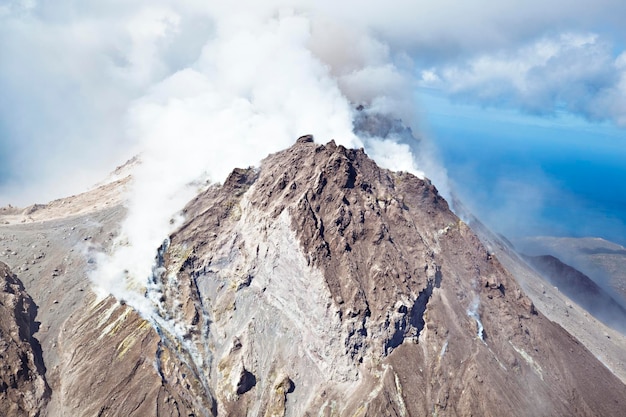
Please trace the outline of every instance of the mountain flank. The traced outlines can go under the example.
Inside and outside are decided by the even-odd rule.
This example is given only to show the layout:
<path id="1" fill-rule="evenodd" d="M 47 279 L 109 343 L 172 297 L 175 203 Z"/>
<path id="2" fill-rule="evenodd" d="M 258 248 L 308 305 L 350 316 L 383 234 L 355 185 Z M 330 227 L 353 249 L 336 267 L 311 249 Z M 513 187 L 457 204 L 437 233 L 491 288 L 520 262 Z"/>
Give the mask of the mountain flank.
<path id="1" fill-rule="evenodd" d="M 42 324 L 30 334 L 41 343 L 43 367 L 32 366 L 32 380 L 41 377 L 43 392 L 18 384 L 20 392 L 42 393 L 32 409 L 41 415 L 221 416 L 225 415 L 276 416 L 483 416 L 620 415 L 625 408 L 626 386 L 585 347 L 624 346 L 621 337 L 592 341 L 576 337 L 543 315 L 547 305 L 539 296 L 540 309 L 526 293 L 533 287 L 510 273 L 530 269 L 521 259 L 507 255 L 504 247 L 493 249 L 453 212 L 429 180 L 380 168 L 361 150 L 347 149 L 332 142 L 320 145 L 304 135 L 290 148 L 267 157 L 259 167 L 235 169 L 223 184 L 214 184 L 200 193 L 182 210 L 186 221 L 154 250 L 154 269 L 140 293 L 152 308 L 135 309 L 132 297 L 119 300 L 93 290 L 86 273 L 97 266 L 96 252 L 110 252 L 125 211 L 112 183 L 73 200 L 77 205 L 106 194 L 109 202 L 62 217 L 56 207 L 39 207 L 42 218 L 0 225 L 0 241 L 10 263 L 39 309 L 36 319 Z"/>
<path id="2" fill-rule="evenodd" d="M 524 258 L 544 276 L 548 282 L 558 288 L 569 297 L 599 319 L 626 335 L 626 310 L 590 278 L 576 269 L 562 262 L 556 257 L 548 255 L 540 256 L 525 256 Z"/>
<path id="3" fill-rule="evenodd" d="M 202 356 L 214 358 L 206 370 L 217 383 L 214 391 L 220 410 L 257 415 L 278 403 L 286 415 L 307 415 L 315 410 L 342 415 L 423 414 L 454 415 L 524 415 L 618 413 L 624 385 L 569 334 L 539 313 L 513 277 L 484 246 L 472 230 L 455 216 L 428 180 L 380 169 L 362 150 L 350 150 L 334 144 L 319 145 L 304 136 L 291 149 L 269 156 L 258 169 L 236 170 L 222 186 L 211 187 L 184 210 L 189 221 L 173 234 L 163 257 L 166 273 L 159 277 L 166 300 L 161 309 L 187 323 L 189 338 L 200 352 L 207 339 L 213 348 Z M 237 394 L 242 369 L 254 375 L 256 383 L 248 392 Z M 275 388 L 287 376 L 294 392 L 276 397 Z M 187 291 L 175 292 L 166 284 L 175 276 Z M 184 304 L 184 316 L 174 306 Z"/>

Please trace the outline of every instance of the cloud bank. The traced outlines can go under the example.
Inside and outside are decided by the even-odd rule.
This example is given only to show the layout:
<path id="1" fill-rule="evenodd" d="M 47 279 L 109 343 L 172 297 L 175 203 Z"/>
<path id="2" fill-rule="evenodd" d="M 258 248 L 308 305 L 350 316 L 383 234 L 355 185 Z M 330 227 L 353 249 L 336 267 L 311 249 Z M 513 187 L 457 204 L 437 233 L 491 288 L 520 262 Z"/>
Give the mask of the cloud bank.
<path id="1" fill-rule="evenodd" d="M 626 128 L 626 52 L 615 57 L 613 46 L 596 34 L 564 33 L 557 36 L 545 37 L 511 50 L 479 55 L 462 63 L 424 70 L 421 77 L 421 85 L 441 88 L 448 93 L 468 101 L 491 105 L 505 105 L 538 114 L 551 114 L 564 110 L 571 113 L 582 115 L 591 120 L 610 120 Z"/>
<path id="2" fill-rule="evenodd" d="M 225 4 L 209 4 L 197 0 L 113 1 L 105 3 L 93 0 L 76 1 L 8 0 L 0 4 L 0 198 L 0 204 L 39 202 L 77 192 L 100 180 L 115 165 L 129 158 L 140 143 L 129 130 L 129 110 L 135 101 L 149 94 L 152 87 L 178 72 L 194 66 L 206 44 L 214 38 L 222 17 L 245 13 L 239 20 L 269 20 L 282 10 L 291 10 L 310 18 L 308 49 L 322 63 L 347 99 L 371 99 L 384 87 L 389 93 L 376 97 L 381 103 L 392 96 L 396 101 L 396 111 L 406 118 L 412 108 L 398 103 L 409 102 L 410 90 L 419 83 L 440 80 L 437 88 L 475 102 L 497 105 L 504 103 L 537 112 L 549 112 L 559 107 L 577 111 L 595 119 L 608 119 L 624 125 L 626 81 L 624 75 L 623 45 L 612 41 L 626 39 L 626 29 L 620 20 L 626 13 L 626 3 L 620 0 L 528 1 L 514 0 L 505 3 L 481 0 L 467 2 L 390 0 L 386 2 L 348 0 L 340 2 L 301 0 L 236 1 Z M 554 49 L 550 59 L 541 61 L 545 49 Z M 577 44 L 570 39 L 588 36 L 590 41 Z M 570 64 L 579 70 L 568 71 Z"/>

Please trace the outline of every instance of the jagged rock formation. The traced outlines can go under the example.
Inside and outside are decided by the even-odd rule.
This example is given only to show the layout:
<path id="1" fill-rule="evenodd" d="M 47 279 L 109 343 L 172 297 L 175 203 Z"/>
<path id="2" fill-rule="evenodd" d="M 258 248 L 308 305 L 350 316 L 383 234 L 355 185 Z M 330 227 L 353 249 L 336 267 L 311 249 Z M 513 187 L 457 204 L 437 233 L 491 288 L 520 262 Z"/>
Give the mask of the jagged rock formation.
<path id="1" fill-rule="evenodd" d="M 0 415 L 7 416 L 13 415 L 34 416 L 39 416 L 49 398 L 49 388 L 45 379 L 45 371 L 39 343 L 33 336 L 37 329 L 37 324 L 35 320 L 37 307 L 31 298 L 25 291 L 23 285 L 4 263 L 0 262 Z"/>
<path id="2" fill-rule="evenodd" d="M 124 212 L 119 200 L 87 195 L 35 209 L 23 223 L 0 226 L 0 242 L 38 306 L 42 329 L 35 336 L 41 341 L 51 395 L 48 405 L 40 404 L 41 415 L 215 416 L 220 415 L 280 416 L 563 415 L 620 415 L 625 407 L 626 386 L 595 358 L 583 344 L 540 313 L 512 276 L 466 224 L 456 218 L 430 181 L 381 169 L 360 150 L 350 150 L 334 144 L 319 145 L 304 136 L 290 149 L 268 156 L 259 168 L 235 169 L 223 185 L 213 185 L 193 199 L 184 210 L 186 222 L 155 250 L 155 264 L 145 296 L 154 302 L 154 311 L 138 314 L 131 305 L 111 297 L 97 297 L 89 289 L 84 272 L 93 266 L 93 252 L 108 250 Z M 58 217 L 63 205 L 100 201 L 93 211 L 73 206 L 70 217 Z M 99 190 L 109 197 L 114 187 L 111 182 Z M 623 348 L 626 342 L 616 336 L 609 341 Z M 15 221 L 17 211 L 9 210 L 9 224 Z M 507 257 L 508 267 L 520 262 Z"/>
<path id="3" fill-rule="evenodd" d="M 197 197 L 185 210 L 188 221 L 172 236 L 163 255 L 165 273 L 157 277 L 163 289 L 161 312 L 186 325 L 183 336 L 205 360 L 198 366 L 209 374 L 220 414 L 255 415 L 472 415 L 618 415 L 626 388 L 578 342 L 536 310 L 512 277 L 484 247 L 471 230 L 453 214 L 432 185 L 409 174 L 380 170 L 363 152 L 329 144 L 320 146 L 303 136 L 293 148 L 267 157 L 259 169 L 235 170 L 222 187 L 216 185 Z M 253 375 L 256 383 L 245 392 L 239 389 L 244 371 Z M 279 388 L 286 376 L 293 382 L 292 392 Z"/>

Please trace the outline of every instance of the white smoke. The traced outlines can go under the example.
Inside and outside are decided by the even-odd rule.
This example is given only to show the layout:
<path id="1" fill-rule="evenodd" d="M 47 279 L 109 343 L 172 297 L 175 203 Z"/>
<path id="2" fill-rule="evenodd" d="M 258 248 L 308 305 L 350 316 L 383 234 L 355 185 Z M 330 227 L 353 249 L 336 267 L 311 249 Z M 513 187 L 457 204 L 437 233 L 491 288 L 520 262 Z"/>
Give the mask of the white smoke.
<path id="1" fill-rule="evenodd" d="M 472 302 L 468 308 L 467 313 L 470 318 L 474 319 L 477 325 L 477 338 L 484 342 L 484 328 L 482 323 L 480 319 L 480 315 L 478 311 L 480 305 L 480 301 L 478 296 L 474 296 Z"/>
<path id="2" fill-rule="evenodd" d="M 4 0 L 0 2 L 0 178 L 0 205 L 41 202 L 80 191 L 102 178 L 113 165 L 133 156 L 128 147 L 146 142 L 135 135 L 126 135 L 124 127 L 129 103 L 141 97 L 155 85 L 183 69 L 194 69 L 203 45 L 228 38 L 242 27 L 253 29 L 292 10 L 309 21 L 306 49 L 320 62 L 346 98 L 354 102 L 368 100 L 376 107 L 383 106 L 407 122 L 412 117 L 411 80 L 424 73 L 423 82 L 447 81 L 465 91 L 486 92 L 484 87 L 508 85 L 507 80 L 519 80 L 520 64 L 524 65 L 524 45 L 535 45 L 538 39 L 557 38 L 561 28 L 568 33 L 595 33 L 602 27 L 599 39 L 607 40 L 575 49 L 582 53 L 562 55 L 548 66 L 534 67 L 522 77 L 534 92 L 549 91 L 549 99 L 569 98 L 570 109 L 585 108 L 609 113 L 592 115 L 598 119 L 610 118 L 624 124 L 626 83 L 623 44 L 626 29 L 620 18 L 626 14 L 626 2 L 618 0 L 549 0 L 494 2 L 490 0 L 477 0 L 470 2 L 411 0 L 368 1 L 290 0 L 236 0 L 228 2 L 189 0 L 117 1 L 75 0 Z M 596 59 L 599 44 L 610 45 L 610 73 L 596 72 L 611 79 L 606 90 L 590 70 L 607 59 Z M 460 68 L 461 80 L 444 76 L 449 68 Z M 582 90 L 601 93 L 592 99 L 575 93 Z M 236 75 L 246 68 L 245 61 L 230 69 Z M 514 99 L 526 90 L 517 88 L 512 91 Z M 246 48 L 250 56 L 263 49 Z M 509 57 L 513 64 L 502 63 L 502 57 Z M 505 67 L 509 72 L 503 75 L 496 69 Z M 558 87 L 543 90 L 544 83 Z M 257 68 L 246 67 L 253 76 Z M 442 84 L 443 92 L 451 89 Z M 474 68 L 474 63 L 487 62 Z"/>
<path id="3" fill-rule="evenodd" d="M 213 13 L 214 30 L 196 61 L 151 87 L 149 93 L 132 103 L 129 113 L 129 133 L 139 145 L 141 163 L 136 169 L 127 215 L 112 253 L 100 257 L 97 270 L 90 277 L 103 290 L 123 298 L 146 314 L 150 308 L 135 295 L 145 291 L 152 271 L 156 250 L 180 222 L 179 211 L 207 182 L 222 182 L 233 168 L 255 165 L 268 154 L 288 147 L 302 134 L 313 134 L 318 142 L 333 140 L 347 147 L 362 147 L 383 166 L 421 174 L 413 152 L 419 144 L 400 143 L 401 137 L 369 137 L 363 142 L 352 132 L 356 103 L 365 104 L 374 112 L 396 118 L 414 114 L 408 95 L 401 87 L 407 78 L 394 62 L 387 46 L 364 32 L 358 34 L 359 43 L 352 48 L 353 37 L 327 18 L 317 20 L 311 14 L 279 9 L 246 15 L 226 8 Z M 177 17 L 167 14 L 167 23 L 177 22 Z M 332 34 L 335 43 L 326 38 Z"/>

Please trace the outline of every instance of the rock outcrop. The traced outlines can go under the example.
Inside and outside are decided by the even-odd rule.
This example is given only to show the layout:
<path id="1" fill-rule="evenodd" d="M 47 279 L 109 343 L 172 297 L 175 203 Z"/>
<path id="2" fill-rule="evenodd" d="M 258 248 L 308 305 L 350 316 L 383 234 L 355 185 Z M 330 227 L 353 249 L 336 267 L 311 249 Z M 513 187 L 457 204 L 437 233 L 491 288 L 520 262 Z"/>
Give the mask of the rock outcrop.
<path id="1" fill-rule="evenodd" d="M 38 324 L 35 320 L 37 312 L 37 307 L 30 296 L 26 292 L 22 283 L 11 271 L 7 265 L 0 261 L 0 415 L 7 416 L 39 416 L 47 403 L 50 393 L 45 377 L 45 370 L 41 353 L 41 347 L 38 341 L 33 335 L 38 329 Z"/>

